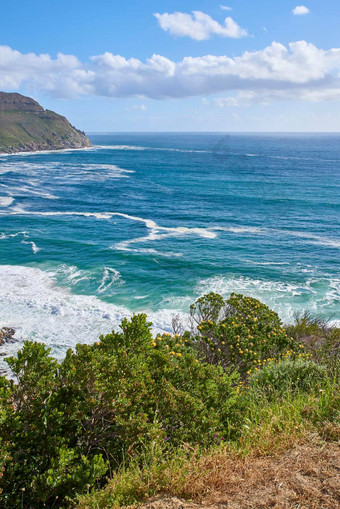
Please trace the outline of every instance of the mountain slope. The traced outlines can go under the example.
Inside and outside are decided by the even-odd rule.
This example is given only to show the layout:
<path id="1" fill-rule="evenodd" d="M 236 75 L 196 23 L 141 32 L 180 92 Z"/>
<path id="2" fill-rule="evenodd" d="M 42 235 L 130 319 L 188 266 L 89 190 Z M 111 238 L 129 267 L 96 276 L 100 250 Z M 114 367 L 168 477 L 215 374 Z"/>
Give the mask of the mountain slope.
<path id="1" fill-rule="evenodd" d="M 16 93 L 10 93 L 0 92 L 0 153 L 10 153 L 26 151 L 51 150 L 88 147 L 91 145 L 84 132 L 78 130 L 70 124 L 66 118 L 50 110 L 45 110 L 34 100 Z"/>

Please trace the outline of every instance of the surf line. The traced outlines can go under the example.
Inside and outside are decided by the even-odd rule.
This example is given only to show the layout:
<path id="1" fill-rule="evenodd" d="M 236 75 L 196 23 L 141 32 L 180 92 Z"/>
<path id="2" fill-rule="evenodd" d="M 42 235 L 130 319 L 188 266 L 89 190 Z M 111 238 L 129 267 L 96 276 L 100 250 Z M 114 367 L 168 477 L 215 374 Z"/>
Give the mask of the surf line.
<path id="1" fill-rule="evenodd" d="M 137 250 L 130 247 L 131 244 L 142 243 L 149 241 L 159 240 L 171 237 L 178 237 L 191 235 L 195 235 L 202 238 L 211 239 L 217 238 L 216 227 L 208 228 L 179 226 L 177 227 L 170 227 L 160 226 L 153 220 L 118 212 L 98 212 L 68 211 L 50 212 L 28 211 L 20 207 L 14 207 L 9 210 L 7 208 L 7 213 L 13 214 L 24 215 L 53 216 L 69 216 L 92 217 L 101 220 L 109 220 L 115 217 L 121 217 L 133 221 L 144 223 L 149 232 L 147 235 L 120 242 L 111 246 L 109 248 L 124 251 L 133 251 L 155 253 L 167 256 L 181 256 L 181 253 L 162 253 L 152 249 Z"/>

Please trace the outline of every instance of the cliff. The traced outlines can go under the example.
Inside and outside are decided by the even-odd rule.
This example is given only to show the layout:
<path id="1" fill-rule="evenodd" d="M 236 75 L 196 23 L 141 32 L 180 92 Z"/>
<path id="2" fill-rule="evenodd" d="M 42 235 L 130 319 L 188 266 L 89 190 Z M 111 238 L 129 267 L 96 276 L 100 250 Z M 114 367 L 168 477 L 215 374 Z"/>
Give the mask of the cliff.
<path id="1" fill-rule="evenodd" d="M 81 131 L 72 126 L 66 118 L 50 110 L 46 110 L 31 98 L 23 96 L 17 93 L 10 93 L 0 92 L 0 153 L 11 153 L 28 151 L 51 150 L 57 150 L 71 148 L 76 148 L 89 147 L 91 144 L 84 132 Z"/>

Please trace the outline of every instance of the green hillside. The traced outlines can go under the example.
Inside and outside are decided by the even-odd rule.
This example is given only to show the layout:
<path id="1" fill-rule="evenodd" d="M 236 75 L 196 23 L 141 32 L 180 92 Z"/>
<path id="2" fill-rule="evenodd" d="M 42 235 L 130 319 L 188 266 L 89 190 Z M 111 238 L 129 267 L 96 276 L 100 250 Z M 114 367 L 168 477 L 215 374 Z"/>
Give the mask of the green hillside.
<path id="1" fill-rule="evenodd" d="M 25 151 L 50 150 L 55 150 L 69 148 L 78 148 L 87 147 L 91 145 L 84 132 L 78 130 L 70 124 L 66 118 L 52 111 L 43 109 L 37 102 L 30 98 L 14 93 L 8 93 L 0 92 L 0 153 L 9 153 Z"/>

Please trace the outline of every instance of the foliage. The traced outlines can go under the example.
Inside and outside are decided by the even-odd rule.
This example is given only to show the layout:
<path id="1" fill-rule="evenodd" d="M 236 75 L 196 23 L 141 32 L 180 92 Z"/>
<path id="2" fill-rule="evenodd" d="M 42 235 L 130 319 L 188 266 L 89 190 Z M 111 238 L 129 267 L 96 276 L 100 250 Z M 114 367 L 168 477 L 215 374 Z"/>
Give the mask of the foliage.
<path id="1" fill-rule="evenodd" d="M 250 383 L 254 390 L 258 391 L 270 398 L 277 397 L 284 395 L 288 392 L 296 391 L 298 390 L 307 392 L 318 388 L 321 389 L 322 385 L 328 378 L 327 366 L 317 364 L 305 358 L 294 359 L 288 358 L 278 362 L 272 362 L 268 364 L 261 370 L 253 374 L 250 379 Z"/>
<path id="2" fill-rule="evenodd" d="M 211 293 L 196 302 L 192 309 L 192 313 L 198 323 L 196 338 L 199 342 L 199 348 L 204 359 L 211 364 L 220 364 L 226 367 L 236 368 L 244 376 L 261 367 L 267 362 L 278 358 L 288 351 L 292 354 L 297 351 L 299 347 L 293 339 L 288 337 L 277 314 L 266 306 L 256 299 L 233 293 L 225 303 L 221 296 Z M 300 345 L 300 351 L 304 348 Z"/>
<path id="3" fill-rule="evenodd" d="M 258 391 L 244 390 L 240 392 L 240 398 L 244 403 L 244 418 L 241 428 L 241 434 L 236 440 L 215 444 L 210 449 L 189 447 L 184 444 L 167 454 L 164 450 L 156 448 L 143 451 L 138 457 L 134 457 L 128 465 L 124 465 L 115 472 L 105 488 L 80 497 L 78 509 L 103 509 L 130 506 L 156 495 L 170 495 L 188 499 L 201 499 L 207 494 L 221 490 L 225 496 L 232 479 L 235 479 L 237 491 L 240 477 L 249 477 L 245 472 L 246 465 L 253 473 L 255 458 L 277 458 L 276 467 L 280 459 L 280 455 L 296 444 L 313 444 L 317 451 L 317 444 L 322 446 L 321 450 L 325 451 L 329 449 L 322 440 L 321 436 L 330 441 L 338 441 L 340 437 L 340 409 L 339 384 L 324 384 L 324 390 L 308 393 L 299 391 L 290 393 L 283 399 L 263 399 Z M 235 476 L 235 465 L 240 463 L 240 476 Z M 229 498 L 233 500 L 235 493 L 232 489 Z M 288 456 L 294 461 L 295 456 L 288 452 Z M 267 477 L 260 476 L 267 483 Z"/>
<path id="4" fill-rule="evenodd" d="M 326 363 L 332 371 L 337 369 L 340 358 L 340 328 L 334 325 L 332 325 L 321 317 L 315 316 L 308 312 L 295 315 L 294 323 L 285 327 L 288 335 L 293 337 L 297 341 L 303 343 L 305 349 L 312 357 L 316 361 L 320 363 Z"/>
<path id="5" fill-rule="evenodd" d="M 85 491 L 103 477 L 108 468 L 112 471 L 123 461 L 126 455 L 133 456 L 147 446 L 155 435 L 169 449 L 183 442 L 208 445 L 227 434 L 232 422 L 232 409 L 236 399 L 235 383 L 238 376 L 226 374 L 221 368 L 199 362 L 194 352 L 182 338 L 165 335 L 153 338 L 145 315 L 138 315 L 122 321 L 121 332 L 113 332 L 94 345 L 77 345 L 75 352 L 69 350 L 64 361 L 60 364 L 50 357 L 48 348 L 39 343 L 27 342 L 16 358 L 9 358 L 8 362 L 17 380 L 17 384 L 11 383 L 9 414 L 2 426 L 2 439 L 8 443 L 11 460 L 7 462 L 2 484 L 5 505 L 9 507 L 19 506 L 23 501 L 26 507 L 39 507 L 42 501 L 57 508 L 74 495 Z"/>
<path id="6" fill-rule="evenodd" d="M 174 334 L 151 334 L 151 324 L 143 313 L 123 320 L 119 330 L 102 337 L 94 345 L 78 344 L 75 351 L 69 350 L 61 364 L 51 357 L 49 348 L 40 343 L 26 342 L 22 350 L 8 360 L 14 379 L 0 378 L 0 487 L 2 508 L 69 507 L 77 497 L 84 496 L 84 500 L 90 500 L 88 493 L 95 492 L 93 507 L 105 507 L 109 504 L 131 503 L 167 487 L 174 472 L 178 483 L 184 478 L 182 472 L 190 452 L 222 447 L 222 443 L 239 451 L 248 452 L 256 443 L 259 450 L 274 450 L 283 440 L 274 438 L 285 432 L 285 437 L 302 434 L 313 427 L 327 429 L 328 436 L 336 436 L 339 417 L 340 398 L 333 395 L 338 391 L 337 370 L 328 376 L 330 357 L 324 356 L 326 367 L 305 354 L 299 331 L 289 336 L 275 313 L 256 299 L 234 294 L 226 301 L 219 295 L 211 293 L 197 300 L 191 308 L 192 330 Z M 106 475 L 112 479 L 109 491 L 96 491 L 106 484 Z M 328 335 L 336 334 L 335 328 Z"/>

